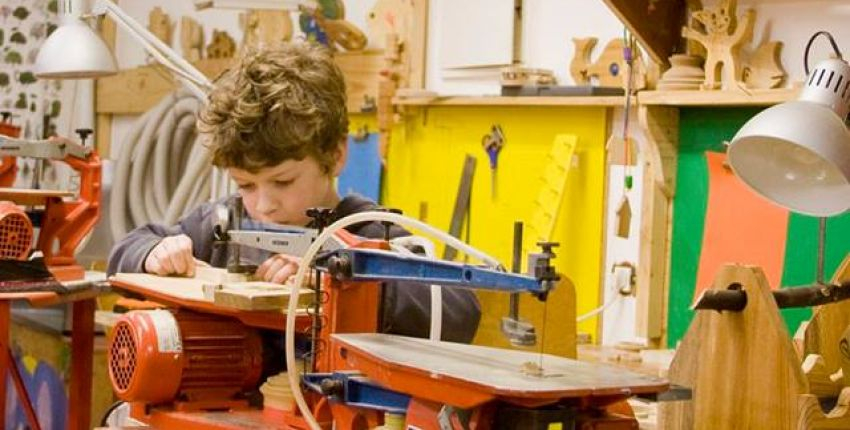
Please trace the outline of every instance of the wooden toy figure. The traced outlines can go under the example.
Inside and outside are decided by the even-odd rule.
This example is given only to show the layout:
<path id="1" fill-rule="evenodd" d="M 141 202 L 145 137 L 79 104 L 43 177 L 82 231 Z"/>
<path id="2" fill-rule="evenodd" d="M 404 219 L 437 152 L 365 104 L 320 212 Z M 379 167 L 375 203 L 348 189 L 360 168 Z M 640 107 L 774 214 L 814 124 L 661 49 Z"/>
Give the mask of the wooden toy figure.
<path id="1" fill-rule="evenodd" d="M 703 9 L 692 14 L 693 20 L 689 27 L 683 27 L 682 31 L 683 37 L 693 40 L 704 46 L 707 51 L 705 65 L 705 80 L 703 84 L 703 89 L 730 88 L 737 84 L 743 85 L 742 66 L 740 59 L 740 47 L 752 39 L 754 20 L 754 10 L 748 9 L 743 15 L 740 22 L 736 22 L 736 10 L 737 0 L 722 0 L 717 7 Z M 704 32 L 698 28 L 703 27 Z"/>

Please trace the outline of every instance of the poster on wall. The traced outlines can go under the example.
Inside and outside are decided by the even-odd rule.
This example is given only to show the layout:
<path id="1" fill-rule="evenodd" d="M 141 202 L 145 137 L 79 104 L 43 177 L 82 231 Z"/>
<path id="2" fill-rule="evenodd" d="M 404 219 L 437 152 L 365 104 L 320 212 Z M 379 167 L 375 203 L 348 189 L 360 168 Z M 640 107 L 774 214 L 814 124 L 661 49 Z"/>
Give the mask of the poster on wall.
<path id="1" fill-rule="evenodd" d="M 34 65 L 38 50 L 44 40 L 58 26 L 58 0 L 5 0 L 0 7 L 0 54 L 3 60 L 3 66 L 0 70 L 0 112 L 8 112 L 11 116 L 11 122 L 16 125 L 22 127 L 22 138 L 38 138 L 58 132 L 64 132 L 65 127 L 61 127 L 66 120 L 63 103 L 63 92 L 73 86 L 73 81 L 65 82 L 58 80 L 38 80 L 34 74 Z"/>

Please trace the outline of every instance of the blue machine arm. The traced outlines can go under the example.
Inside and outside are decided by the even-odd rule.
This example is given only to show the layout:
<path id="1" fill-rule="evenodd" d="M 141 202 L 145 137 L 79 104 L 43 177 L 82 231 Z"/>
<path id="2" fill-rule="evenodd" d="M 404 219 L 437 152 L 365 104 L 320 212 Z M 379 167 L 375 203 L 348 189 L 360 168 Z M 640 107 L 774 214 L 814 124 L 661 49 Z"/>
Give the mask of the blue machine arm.
<path id="1" fill-rule="evenodd" d="M 381 250 L 348 248 L 334 251 L 325 255 L 316 262 L 316 267 L 329 273 L 337 279 L 343 281 L 401 281 L 419 283 L 426 285 L 433 284 L 497 291 L 503 291 L 516 293 L 527 292 L 543 295 L 551 288 L 551 279 L 540 279 L 527 275 L 503 272 L 462 263 L 430 259 L 425 257 L 405 255 Z"/>

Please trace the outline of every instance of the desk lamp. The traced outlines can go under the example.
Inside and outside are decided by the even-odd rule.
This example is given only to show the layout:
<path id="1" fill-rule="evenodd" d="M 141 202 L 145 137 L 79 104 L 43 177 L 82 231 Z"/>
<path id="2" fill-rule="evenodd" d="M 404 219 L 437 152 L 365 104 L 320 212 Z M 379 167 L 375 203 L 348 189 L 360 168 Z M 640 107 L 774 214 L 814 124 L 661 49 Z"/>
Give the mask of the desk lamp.
<path id="1" fill-rule="evenodd" d="M 734 172 L 754 191 L 772 202 L 793 212 L 819 217 L 819 240 L 817 282 L 823 284 L 825 225 L 826 217 L 843 213 L 850 209 L 850 135 L 845 124 L 850 108 L 850 66 L 844 61 L 834 40 L 829 33 L 821 31 L 812 36 L 806 47 L 804 61 L 807 79 L 798 99 L 771 107 L 754 116 L 739 130 L 728 147 L 728 162 Z M 837 57 L 819 62 L 813 71 L 809 71 L 808 56 L 812 43 L 818 36 L 827 36 Z"/>

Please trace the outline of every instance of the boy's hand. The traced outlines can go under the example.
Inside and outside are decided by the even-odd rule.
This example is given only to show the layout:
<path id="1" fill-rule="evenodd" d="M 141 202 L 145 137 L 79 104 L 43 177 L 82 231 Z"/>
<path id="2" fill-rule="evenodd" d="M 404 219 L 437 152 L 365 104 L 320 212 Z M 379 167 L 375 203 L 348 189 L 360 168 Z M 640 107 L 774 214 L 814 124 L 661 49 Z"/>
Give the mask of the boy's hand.
<path id="1" fill-rule="evenodd" d="M 277 254 L 264 261 L 257 269 L 255 275 L 258 278 L 268 282 L 283 284 L 292 276 L 297 272 L 301 259 L 294 257 L 281 254 Z"/>
<path id="2" fill-rule="evenodd" d="M 193 247 L 192 240 L 185 234 L 174 236 L 170 236 L 163 239 L 154 247 L 148 255 L 144 263 L 144 269 L 148 273 L 159 275 L 179 275 L 194 276 L 196 264 L 192 251 Z"/>

